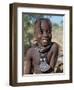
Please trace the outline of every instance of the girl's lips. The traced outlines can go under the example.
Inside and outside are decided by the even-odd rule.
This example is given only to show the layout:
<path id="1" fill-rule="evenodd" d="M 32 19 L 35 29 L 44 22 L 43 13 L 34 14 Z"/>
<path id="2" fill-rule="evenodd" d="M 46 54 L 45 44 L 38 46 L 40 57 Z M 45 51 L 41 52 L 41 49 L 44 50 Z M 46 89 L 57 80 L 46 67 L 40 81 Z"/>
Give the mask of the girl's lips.
<path id="1" fill-rule="evenodd" d="M 42 39 L 42 42 L 48 42 L 48 40 L 46 39 Z"/>

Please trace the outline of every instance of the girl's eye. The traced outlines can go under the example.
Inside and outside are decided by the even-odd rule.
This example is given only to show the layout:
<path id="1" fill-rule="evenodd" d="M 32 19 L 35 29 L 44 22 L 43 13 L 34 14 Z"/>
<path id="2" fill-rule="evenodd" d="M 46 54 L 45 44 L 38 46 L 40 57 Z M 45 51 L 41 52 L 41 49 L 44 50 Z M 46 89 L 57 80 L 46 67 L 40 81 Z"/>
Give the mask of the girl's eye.
<path id="1" fill-rule="evenodd" d="M 43 31 L 44 30 L 40 29 L 40 33 L 43 33 Z"/>
<path id="2" fill-rule="evenodd" d="M 48 33 L 50 33 L 49 29 L 47 32 Z"/>
<path id="3" fill-rule="evenodd" d="M 47 32 L 48 33 L 50 33 L 49 29 Z"/>

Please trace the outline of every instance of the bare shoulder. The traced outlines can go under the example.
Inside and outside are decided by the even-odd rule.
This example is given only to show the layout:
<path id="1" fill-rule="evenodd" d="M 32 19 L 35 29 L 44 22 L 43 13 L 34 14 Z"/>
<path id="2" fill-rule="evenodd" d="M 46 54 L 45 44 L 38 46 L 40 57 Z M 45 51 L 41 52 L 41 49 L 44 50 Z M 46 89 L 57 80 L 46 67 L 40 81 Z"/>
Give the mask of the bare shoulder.
<path id="1" fill-rule="evenodd" d="M 28 56 L 32 56 L 33 50 L 34 52 L 34 48 L 32 47 L 27 50 L 27 54 Z"/>
<path id="2" fill-rule="evenodd" d="M 53 42 L 53 47 L 55 48 L 59 48 L 59 44 L 55 42 Z"/>
<path id="3" fill-rule="evenodd" d="M 54 51 L 59 50 L 59 44 L 55 42 L 53 42 L 52 48 Z"/>

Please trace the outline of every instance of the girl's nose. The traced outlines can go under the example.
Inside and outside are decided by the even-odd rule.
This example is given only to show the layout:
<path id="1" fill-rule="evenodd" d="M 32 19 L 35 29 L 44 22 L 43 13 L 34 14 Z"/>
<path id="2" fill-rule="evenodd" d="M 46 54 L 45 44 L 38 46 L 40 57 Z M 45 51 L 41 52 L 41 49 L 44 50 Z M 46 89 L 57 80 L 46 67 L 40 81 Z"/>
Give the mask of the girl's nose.
<path id="1" fill-rule="evenodd" d="M 44 31 L 43 34 L 44 37 L 47 37 L 48 35 L 46 31 Z"/>

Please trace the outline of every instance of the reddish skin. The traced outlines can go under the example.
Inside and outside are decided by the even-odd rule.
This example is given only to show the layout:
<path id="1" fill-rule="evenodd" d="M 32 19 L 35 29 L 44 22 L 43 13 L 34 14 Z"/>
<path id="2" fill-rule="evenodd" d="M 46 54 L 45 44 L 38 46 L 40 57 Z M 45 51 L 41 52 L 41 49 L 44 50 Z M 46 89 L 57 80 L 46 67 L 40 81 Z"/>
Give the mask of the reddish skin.
<path id="1" fill-rule="evenodd" d="M 49 24 L 46 20 L 42 20 L 40 25 L 40 21 L 38 21 L 35 25 L 35 37 L 36 37 L 38 41 L 38 45 L 44 47 L 46 47 L 48 44 L 49 42 L 50 44 L 52 36 L 51 29 L 49 28 Z M 39 52 L 36 50 L 38 49 L 36 49 L 34 47 L 30 48 L 27 52 L 26 59 L 25 68 L 25 72 L 24 70 L 25 74 L 29 74 L 34 73 L 38 74 L 42 73 L 40 70 L 39 65 L 40 61 L 38 60 L 40 59 Z M 54 42 L 51 48 L 48 52 L 47 56 L 49 63 L 50 66 L 53 70 L 54 68 L 57 60 L 58 52 L 58 44 Z M 45 41 L 46 42 L 43 41 L 44 39 Z M 40 28 L 41 26 L 41 30 Z"/>

